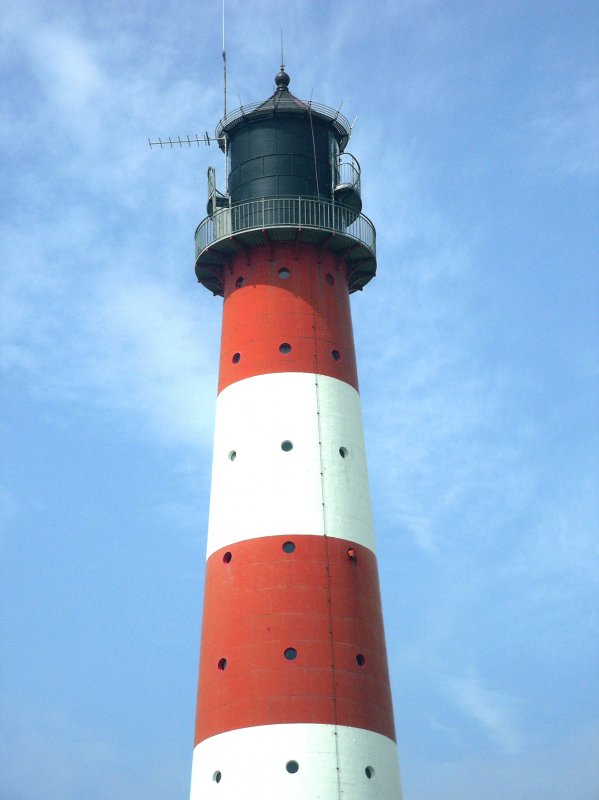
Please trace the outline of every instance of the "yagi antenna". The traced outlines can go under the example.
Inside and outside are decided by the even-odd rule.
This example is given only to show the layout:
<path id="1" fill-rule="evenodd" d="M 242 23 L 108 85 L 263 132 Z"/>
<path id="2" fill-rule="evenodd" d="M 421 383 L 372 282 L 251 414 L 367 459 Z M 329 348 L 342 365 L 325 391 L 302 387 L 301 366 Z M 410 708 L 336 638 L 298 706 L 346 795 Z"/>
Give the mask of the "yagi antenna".
<path id="1" fill-rule="evenodd" d="M 157 146 L 162 148 L 170 146 L 171 148 L 177 145 L 181 147 L 187 144 L 190 148 L 194 143 L 198 146 L 202 143 L 209 146 L 212 141 L 223 142 L 223 137 L 216 138 L 209 135 L 207 131 L 203 136 L 198 136 L 197 134 L 192 138 L 188 135 L 184 138 L 178 137 L 175 139 L 169 137 L 163 141 L 160 137 L 157 141 L 151 141 L 148 137 L 148 141 L 150 148 Z"/>

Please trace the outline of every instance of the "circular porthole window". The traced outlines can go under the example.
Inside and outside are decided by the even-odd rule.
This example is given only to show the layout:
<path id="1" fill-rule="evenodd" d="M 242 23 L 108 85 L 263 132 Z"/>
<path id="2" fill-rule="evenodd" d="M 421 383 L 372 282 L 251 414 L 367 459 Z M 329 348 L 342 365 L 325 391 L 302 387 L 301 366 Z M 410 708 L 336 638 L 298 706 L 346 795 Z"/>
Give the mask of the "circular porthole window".
<path id="1" fill-rule="evenodd" d="M 237 454 L 235 450 L 231 450 L 228 455 L 228 459 L 233 462 L 236 458 Z"/>
<path id="2" fill-rule="evenodd" d="M 373 767 L 369 766 L 368 765 L 365 769 L 365 774 L 366 776 L 369 780 L 373 778 L 375 773 Z"/>
<path id="3" fill-rule="evenodd" d="M 290 440 L 286 440 L 281 443 L 281 448 L 284 452 L 288 452 L 292 450 L 293 448 L 293 444 Z"/>
<path id="4" fill-rule="evenodd" d="M 232 552 L 228 551 L 224 553 L 223 557 L 223 561 L 225 564 L 229 564 L 231 562 L 232 558 Z"/>
<path id="5" fill-rule="evenodd" d="M 339 351 L 335 349 L 334 348 L 331 352 L 331 355 L 334 361 L 339 361 L 341 356 L 340 355 Z"/>
<path id="6" fill-rule="evenodd" d="M 232 363 L 235 364 L 239 363 L 239 362 L 241 358 L 241 354 L 238 352 L 237 352 L 233 354 L 232 359 Z"/>
<path id="7" fill-rule="evenodd" d="M 347 457 L 348 453 L 348 452 L 347 448 L 343 447 L 343 446 L 339 448 L 339 455 L 344 459 Z"/>
<path id="8" fill-rule="evenodd" d="M 334 278 L 332 274 L 328 273 L 326 273 L 325 278 L 326 283 L 330 285 L 333 285 L 334 283 Z"/>
<path id="9" fill-rule="evenodd" d="M 294 647 L 289 647 L 285 649 L 284 654 L 285 659 L 290 660 L 295 660 L 297 657 L 297 651 Z"/>
<path id="10" fill-rule="evenodd" d="M 226 669 L 227 665 L 227 659 L 225 658 L 221 658 L 218 662 L 218 669 L 219 671 L 223 671 Z"/>
<path id="11" fill-rule="evenodd" d="M 288 343 L 285 342 L 280 344 L 279 349 L 280 352 L 285 355 L 290 353 L 292 349 L 292 346 Z"/>
<path id="12" fill-rule="evenodd" d="M 362 654 L 357 654 L 355 658 L 356 662 L 359 667 L 364 667 L 366 662 L 365 656 Z"/>
<path id="13" fill-rule="evenodd" d="M 279 278 L 283 279 L 287 279 L 289 278 L 291 274 L 289 269 L 285 267 L 283 267 L 278 270 L 278 274 Z"/>
<path id="14" fill-rule="evenodd" d="M 291 541 L 287 541 L 283 543 L 282 548 L 285 553 L 293 553 L 296 547 L 295 543 Z"/>
<path id="15" fill-rule="evenodd" d="M 299 765 L 297 761 L 293 760 L 291 760 L 287 762 L 286 767 L 287 772 L 293 774 L 297 773 L 299 769 Z"/>
<path id="16" fill-rule="evenodd" d="M 222 776 L 221 772 L 219 770 L 215 771 L 212 778 L 214 782 L 219 783 L 221 782 Z"/>
<path id="17" fill-rule="evenodd" d="M 244 283 L 244 278 L 241 276 L 237 278 L 235 282 L 235 286 L 236 288 L 240 288 Z"/>

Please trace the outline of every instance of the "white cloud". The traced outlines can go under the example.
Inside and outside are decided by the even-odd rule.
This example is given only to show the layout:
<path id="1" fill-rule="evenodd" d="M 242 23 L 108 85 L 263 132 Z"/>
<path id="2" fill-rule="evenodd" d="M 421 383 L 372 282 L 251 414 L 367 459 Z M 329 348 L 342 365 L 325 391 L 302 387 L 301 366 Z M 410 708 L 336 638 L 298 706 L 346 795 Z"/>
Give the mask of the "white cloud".
<path id="1" fill-rule="evenodd" d="M 483 518 L 488 533 L 489 517 L 496 525 L 520 508 L 531 487 L 530 466 L 523 457 L 525 433 L 509 425 L 509 399 L 519 379 L 505 365 L 500 369 L 484 362 L 479 346 L 480 319 L 471 297 L 477 281 L 467 243 L 454 244 L 455 235 L 423 207 L 419 214 L 412 210 L 411 239 L 418 239 L 419 258 L 410 256 L 411 241 L 402 229 L 380 223 L 386 239 L 396 234 L 396 247 L 385 241 L 381 248 L 381 274 L 371 297 L 354 301 L 354 311 L 365 314 L 357 336 L 360 374 L 367 376 L 367 394 L 364 407 L 367 430 L 370 436 L 369 461 L 386 506 L 400 528 L 410 532 L 419 547 L 431 554 L 448 549 L 444 529 L 452 514 L 461 513 L 461 542 L 475 530 L 478 539 Z M 402 289 L 395 291 L 397 262 L 401 262 Z M 366 312 L 358 304 L 367 303 Z"/>
<path id="2" fill-rule="evenodd" d="M 119 269 L 112 266 L 109 249 L 96 243 L 102 237 L 85 212 L 64 215 L 58 227 L 39 221 L 40 238 L 30 241 L 26 231 L 5 229 L 3 244 L 5 262 L 16 266 L 6 272 L 3 293 L 2 366 L 29 376 L 31 389 L 39 399 L 91 404 L 100 409 L 117 409 L 136 421 L 140 434 L 170 444 L 209 445 L 215 399 L 220 303 L 196 288 L 190 274 L 187 288 L 181 289 L 175 279 L 161 263 L 146 264 L 147 275 L 126 265 L 138 261 L 122 247 L 118 252 Z"/>
<path id="3" fill-rule="evenodd" d="M 599 751 L 599 723 L 593 723 L 570 730 L 561 730 L 551 742 L 531 740 L 516 753 L 493 753 L 487 756 L 479 755 L 457 759 L 446 759 L 423 758 L 421 754 L 416 754 L 413 760 L 404 762 L 403 779 L 405 795 L 412 800 L 427 800 L 438 797 L 447 800 L 502 800 L 507 797 L 523 800 L 530 798 L 543 798 L 547 800 L 596 800 L 599 790 L 599 764 L 596 756 Z"/>
<path id="4" fill-rule="evenodd" d="M 80 308 L 79 331 L 83 338 L 73 340 L 73 361 L 76 368 L 75 382 L 82 391 L 89 395 L 96 393 L 101 404 L 124 410 L 144 420 L 151 431 L 165 443 L 192 444 L 208 447 L 211 439 L 213 411 L 216 393 L 216 375 L 214 330 L 217 323 L 217 307 L 208 313 L 210 333 L 200 326 L 197 298 L 188 292 L 184 294 L 173 287 L 147 278 L 141 282 L 136 278 L 130 282 L 111 275 L 100 290 L 92 306 Z"/>
<path id="5" fill-rule="evenodd" d="M 548 101 L 548 107 L 533 120 L 532 126 L 537 138 L 533 152 L 538 164 L 540 158 L 543 167 L 561 174 L 580 176 L 594 176 L 599 170 L 599 75 L 586 75 L 567 91 Z"/>
<path id="6" fill-rule="evenodd" d="M 35 75 L 45 92 L 34 92 L 29 103 L 15 103 L 13 118 L 20 134 L 10 146 L 7 219 L 2 228 L 3 306 L 1 364 L 30 377 L 29 388 L 39 399 L 89 403 L 96 408 L 117 409 L 135 421 L 140 433 L 167 444 L 208 445 L 215 398 L 220 303 L 194 288 L 192 231 L 202 213 L 196 178 L 197 153 L 152 153 L 146 145 L 152 117 L 158 133 L 169 135 L 164 120 L 183 133 L 182 120 L 197 103 L 198 93 L 208 104 L 216 92 L 199 88 L 185 75 L 161 90 L 147 76 L 154 53 L 125 77 L 118 74 L 120 62 L 130 52 L 120 33 L 119 42 L 86 36 L 77 12 L 55 23 L 36 3 L 9 13 L 3 27 L 20 54 L 19 69 Z M 182 269 L 187 269 L 185 290 L 177 283 Z"/>
<path id="7" fill-rule="evenodd" d="M 9 306 L 13 308 L 11 330 L 4 331 L 8 338 L 3 354 L 4 367 L 29 373 L 38 398 L 90 404 L 99 408 L 119 410 L 137 422 L 140 433 L 168 445 L 177 444 L 209 447 L 216 390 L 216 362 L 219 304 L 208 301 L 203 307 L 196 292 L 184 292 L 168 282 L 157 278 L 119 275 L 106 271 L 101 278 L 92 280 L 84 292 L 73 287 L 71 297 L 65 283 L 45 296 L 26 286 L 7 294 Z"/>
<path id="8" fill-rule="evenodd" d="M 107 81 L 102 69 L 96 43 L 80 34 L 80 17 L 75 7 L 68 16 L 58 17 L 51 15 L 43 5 L 33 2 L 9 3 L 2 20 L 2 27 L 6 40 L 11 42 L 12 48 L 4 57 L 25 56 L 28 66 L 47 98 L 72 111 L 81 111 L 93 101 L 99 92 L 106 89 Z"/>
<path id="9" fill-rule="evenodd" d="M 570 602 L 564 607 L 574 614 L 577 607 L 570 604 L 575 596 L 586 596 L 587 590 L 594 595 L 599 581 L 599 504 L 594 477 L 590 475 L 578 482 L 568 481 L 547 501 L 539 516 L 537 525 L 524 540 L 515 554 L 511 567 L 514 572 L 527 575 L 530 590 L 539 602 L 547 603 L 550 599 L 562 603 L 568 597 Z"/>
<path id="10" fill-rule="evenodd" d="M 100 91 L 106 90 L 107 84 L 98 60 L 89 42 L 69 31 L 59 28 L 49 26 L 40 29 L 27 39 L 29 55 L 37 77 L 44 87 L 46 93 L 72 110 L 81 110 L 93 100 Z"/>
<path id="11" fill-rule="evenodd" d="M 465 715 L 474 720 L 486 734 L 507 752 L 514 752 L 521 748 L 523 739 L 516 723 L 515 700 L 487 686 L 475 671 L 471 670 L 467 674 L 460 676 L 447 677 L 444 682 L 445 693 Z"/>

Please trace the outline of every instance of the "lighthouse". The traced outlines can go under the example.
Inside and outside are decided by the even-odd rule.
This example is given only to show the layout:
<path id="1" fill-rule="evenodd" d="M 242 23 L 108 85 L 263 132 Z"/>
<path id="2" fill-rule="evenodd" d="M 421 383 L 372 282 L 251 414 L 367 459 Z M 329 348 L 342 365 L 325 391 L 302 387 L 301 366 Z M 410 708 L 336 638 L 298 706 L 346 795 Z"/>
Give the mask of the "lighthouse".
<path id="1" fill-rule="evenodd" d="M 208 214 L 196 229 L 196 274 L 200 283 L 224 301 L 208 533 L 204 606 L 191 789 L 191 800 L 369 800 L 401 800 L 401 790 L 379 586 L 349 298 L 368 284 L 376 272 L 375 228 L 362 211 L 359 162 L 345 150 L 352 128 L 338 110 L 296 98 L 289 90 L 290 79 L 283 66 L 275 78 L 276 90 L 267 100 L 233 110 L 218 123 L 215 136 L 226 156 L 226 191 L 218 192 L 213 169 L 208 174 Z"/>

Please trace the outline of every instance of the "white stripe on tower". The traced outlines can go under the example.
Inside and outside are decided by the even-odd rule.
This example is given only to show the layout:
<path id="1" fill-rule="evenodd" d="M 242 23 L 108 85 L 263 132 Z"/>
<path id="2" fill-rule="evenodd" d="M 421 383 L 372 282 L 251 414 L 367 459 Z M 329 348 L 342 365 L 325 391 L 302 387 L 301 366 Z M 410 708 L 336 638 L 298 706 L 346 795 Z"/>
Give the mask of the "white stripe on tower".
<path id="1" fill-rule="evenodd" d="M 400 780 L 395 742 L 386 737 L 362 729 L 310 724 L 287 724 L 238 729 L 207 739 L 195 748 L 191 797 L 196 798 L 249 798 L 276 798 L 280 800 L 328 800 L 339 797 L 339 774 L 343 791 L 342 800 L 400 800 L 399 787 Z M 286 766 L 295 762 L 298 766 L 297 772 L 289 773 Z"/>
<path id="2" fill-rule="evenodd" d="M 307 373 L 292 372 L 257 376 L 232 384 L 222 391 L 217 402 L 211 501 L 208 535 L 208 555 L 233 542 L 263 536 L 300 534 L 327 535 L 346 539 L 350 533 L 353 540 L 374 551 L 374 544 L 359 395 L 355 388 L 335 378 Z"/>
<path id="3" fill-rule="evenodd" d="M 374 542 L 346 274 L 338 259 L 315 245 L 279 243 L 251 248 L 251 263 L 240 253 L 226 271 L 219 390 L 216 421 L 196 730 L 191 800 L 247 798 L 301 800 L 399 800 L 401 794 Z"/>

